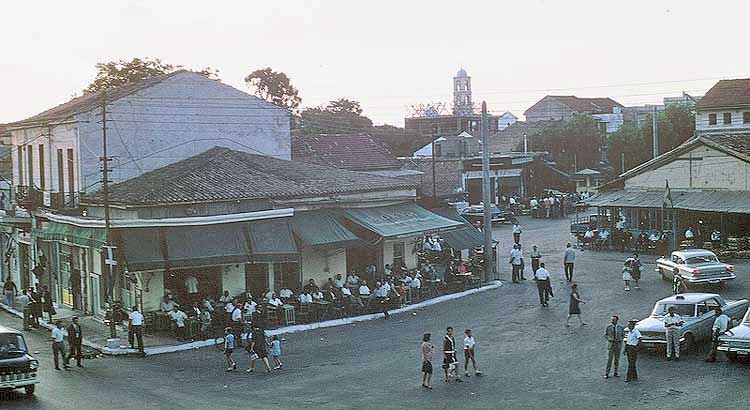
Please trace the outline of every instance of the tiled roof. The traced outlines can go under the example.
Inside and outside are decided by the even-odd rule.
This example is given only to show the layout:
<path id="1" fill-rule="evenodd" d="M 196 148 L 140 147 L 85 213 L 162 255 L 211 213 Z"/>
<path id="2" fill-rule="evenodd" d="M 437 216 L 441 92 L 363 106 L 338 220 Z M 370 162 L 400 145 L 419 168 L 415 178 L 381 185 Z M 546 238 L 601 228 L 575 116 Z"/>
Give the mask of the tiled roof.
<path id="1" fill-rule="evenodd" d="M 526 122 L 517 121 L 502 130 L 490 135 L 489 139 L 492 152 L 509 152 L 517 150 L 522 145 L 524 132 L 530 138 L 550 123 L 548 121 Z"/>
<path id="2" fill-rule="evenodd" d="M 623 107 L 621 104 L 608 97 L 582 98 L 574 96 L 554 96 L 548 95 L 528 109 L 526 110 L 525 114 L 535 108 L 541 102 L 548 99 L 553 99 L 565 105 L 575 112 L 583 114 L 595 114 L 612 113 L 614 107 Z"/>
<path id="3" fill-rule="evenodd" d="M 90 111 L 100 106 L 102 99 L 102 92 L 95 92 L 86 94 L 21 121 L 16 122 L 9 125 L 16 126 L 20 126 L 46 122 L 51 121 L 58 121 L 67 119 L 75 115 Z M 187 70 L 178 70 L 171 73 L 156 76 L 107 90 L 107 100 L 111 102 L 146 88 L 150 87 L 159 83 L 178 74 L 190 72 Z"/>
<path id="4" fill-rule="evenodd" d="M 593 113 L 612 113 L 614 107 L 622 107 L 624 106 L 608 97 L 598 97 L 594 98 L 579 98 L 579 99 L 590 103 L 599 108 L 599 110 L 597 110 Z"/>
<path id="5" fill-rule="evenodd" d="M 713 144 L 718 146 L 717 148 L 722 147 L 732 151 L 732 153 L 738 154 L 750 157 L 750 132 L 745 133 L 728 133 L 706 134 L 701 134 L 699 138 L 710 145 Z"/>
<path id="6" fill-rule="evenodd" d="M 110 201 L 130 205 L 209 202 L 249 199 L 290 199 L 409 188 L 414 188 L 414 184 L 398 179 L 378 176 L 295 161 L 290 161 L 237 151 L 222 147 L 215 147 L 198 155 L 155 170 L 110 187 Z M 87 198 L 83 202 L 100 202 L 101 192 Z"/>
<path id="7" fill-rule="evenodd" d="M 309 136 L 298 135 L 292 136 L 292 160 L 301 161 L 344 169 L 360 171 L 378 169 L 399 168 L 400 164 L 392 153 L 382 144 L 376 141 L 370 136 L 366 134 L 322 134 Z"/>
<path id="8" fill-rule="evenodd" d="M 750 78 L 746 79 L 721 80 L 708 91 L 705 96 L 701 98 L 694 108 L 699 110 L 704 109 L 744 106 L 750 105 Z"/>

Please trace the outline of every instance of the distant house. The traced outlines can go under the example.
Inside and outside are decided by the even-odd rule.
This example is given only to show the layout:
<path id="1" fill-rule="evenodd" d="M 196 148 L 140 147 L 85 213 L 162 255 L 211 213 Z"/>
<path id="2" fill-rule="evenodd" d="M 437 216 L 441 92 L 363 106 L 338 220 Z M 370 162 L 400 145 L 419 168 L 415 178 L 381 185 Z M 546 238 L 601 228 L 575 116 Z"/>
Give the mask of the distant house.
<path id="1" fill-rule="evenodd" d="M 527 122 L 518 121 L 503 129 L 489 136 L 489 141 L 491 152 L 496 153 L 519 151 L 523 151 L 524 134 L 530 139 L 540 132 L 546 126 L 551 123 L 545 121 Z"/>
<path id="2" fill-rule="evenodd" d="M 597 187 L 608 181 L 608 177 L 600 171 L 588 168 L 576 172 L 570 176 L 570 180 L 575 184 L 575 190 L 580 193 L 595 192 Z"/>
<path id="3" fill-rule="evenodd" d="M 519 119 L 515 115 L 508 111 L 500 115 L 497 119 L 497 130 L 501 130 L 506 128 L 517 121 Z"/>
<path id="4" fill-rule="evenodd" d="M 750 79 L 744 79 L 722 80 L 715 84 L 694 107 L 696 115 L 696 134 L 734 132 L 750 132 Z"/>
<path id="5" fill-rule="evenodd" d="M 601 124 L 602 131 L 611 132 L 617 131 L 621 127 L 623 122 L 622 105 L 608 97 L 586 98 L 582 98 L 574 96 L 552 96 L 548 95 L 543 98 L 525 111 L 526 120 L 530 122 L 560 120 L 568 120 L 576 116 L 586 115 L 591 117 Z"/>

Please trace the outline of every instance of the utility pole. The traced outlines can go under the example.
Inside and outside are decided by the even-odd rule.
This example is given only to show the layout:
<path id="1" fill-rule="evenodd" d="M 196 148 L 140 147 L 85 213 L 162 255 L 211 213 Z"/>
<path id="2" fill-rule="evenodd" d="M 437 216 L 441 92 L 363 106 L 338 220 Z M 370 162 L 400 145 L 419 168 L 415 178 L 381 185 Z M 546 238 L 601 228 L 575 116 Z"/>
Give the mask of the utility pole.
<path id="1" fill-rule="evenodd" d="M 625 172 L 625 152 L 622 152 L 621 155 L 621 173 L 624 174 Z"/>
<path id="2" fill-rule="evenodd" d="M 110 212 L 109 201 L 109 161 L 107 141 L 107 116 L 106 108 L 107 104 L 106 91 L 103 91 L 101 105 L 102 115 L 101 119 L 102 123 L 103 153 L 103 157 L 99 159 L 102 163 L 102 187 L 103 201 L 105 220 L 105 236 L 106 240 L 103 249 L 105 257 L 105 263 L 107 267 L 108 279 L 107 284 L 108 290 L 109 318 L 110 334 L 111 338 L 116 338 L 116 325 L 114 305 L 115 297 L 114 293 L 116 288 L 115 269 L 116 265 L 112 243 Z"/>
<path id="3" fill-rule="evenodd" d="M 657 108 L 658 107 L 654 106 L 653 113 L 652 124 L 653 122 L 653 158 L 656 158 L 659 154 L 659 148 L 658 131 Z"/>
<path id="4" fill-rule="evenodd" d="M 492 276 L 494 279 L 494 265 L 493 260 L 491 214 L 491 199 L 494 193 L 490 183 L 490 145 L 488 140 L 487 123 L 487 105 L 483 100 L 482 105 L 480 135 L 482 146 L 483 196 L 484 216 L 483 220 L 484 248 L 485 269 L 483 281 L 486 283 Z"/>
<path id="5" fill-rule="evenodd" d="M 435 145 L 435 141 L 439 134 L 439 125 L 436 125 L 433 131 L 431 142 L 432 161 L 431 165 L 432 169 L 432 194 L 433 200 L 437 204 L 436 185 L 436 161 L 435 163 L 436 156 Z"/>
<path id="6" fill-rule="evenodd" d="M 527 154 L 528 152 L 528 142 L 527 133 L 524 132 L 523 134 L 524 154 Z"/>

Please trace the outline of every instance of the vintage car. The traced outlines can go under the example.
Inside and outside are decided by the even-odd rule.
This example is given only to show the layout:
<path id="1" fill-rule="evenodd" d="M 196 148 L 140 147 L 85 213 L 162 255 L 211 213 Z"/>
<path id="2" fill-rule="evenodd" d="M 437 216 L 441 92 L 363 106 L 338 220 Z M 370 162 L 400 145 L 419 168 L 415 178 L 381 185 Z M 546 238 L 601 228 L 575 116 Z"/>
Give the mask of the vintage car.
<path id="1" fill-rule="evenodd" d="M 725 301 L 719 294 L 705 293 L 684 293 L 659 300 L 655 305 L 651 314 L 648 318 L 638 321 L 636 327 L 642 334 L 641 344 L 647 348 L 657 348 L 666 347 L 666 329 L 664 325 L 664 318 L 667 314 L 669 307 L 675 306 L 676 314 L 679 314 L 685 323 L 681 328 L 681 335 L 680 339 L 682 351 L 688 351 L 698 341 L 710 340 L 713 323 L 716 316 L 714 309 L 718 306 L 722 308 L 723 312 L 733 320 L 739 320 L 746 312 L 750 303 L 747 299 L 732 301 Z"/>
<path id="2" fill-rule="evenodd" d="M 511 212 L 507 210 L 502 210 L 493 204 L 491 207 L 491 220 L 492 224 L 507 223 L 505 222 L 515 223 L 517 220 Z M 460 214 L 471 223 L 474 224 L 483 222 L 484 212 L 484 207 L 481 205 L 473 205 L 464 209 Z"/>
<path id="3" fill-rule="evenodd" d="M 702 249 L 688 249 L 684 250 L 673 251 L 669 258 L 665 257 L 657 259 L 656 264 L 656 271 L 661 274 L 662 279 L 671 281 L 674 279 L 674 275 L 678 275 L 685 285 L 716 284 L 736 279 L 735 266 L 720 262 L 714 253 L 710 251 Z"/>
<path id="4" fill-rule="evenodd" d="M 0 325 L 0 390 L 9 390 L 21 388 L 25 389 L 26 394 L 33 395 L 35 390 L 35 385 L 39 383 L 37 376 L 39 362 L 30 355 L 22 333 L 19 331 L 6 327 Z"/>
<path id="5" fill-rule="evenodd" d="M 718 350 L 725 352 L 730 361 L 736 361 L 739 356 L 750 356 L 750 310 L 748 310 L 740 324 L 723 335 L 719 337 L 720 344 Z"/>

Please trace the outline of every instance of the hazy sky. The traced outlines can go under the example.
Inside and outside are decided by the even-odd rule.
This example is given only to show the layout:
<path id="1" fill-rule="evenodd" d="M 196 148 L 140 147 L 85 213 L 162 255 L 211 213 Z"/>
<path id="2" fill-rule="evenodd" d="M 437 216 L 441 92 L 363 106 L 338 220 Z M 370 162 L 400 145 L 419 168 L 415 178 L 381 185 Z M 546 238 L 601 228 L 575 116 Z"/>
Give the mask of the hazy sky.
<path id="1" fill-rule="evenodd" d="M 750 54 L 746 39 L 750 1 L 551 1 L 529 0 L 507 1 L 281 1 L 68 1 L 3 1 L 0 7 L 0 123 L 19 120 L 67 100 L 93 80 L 96 62 L 137 57 L 158 57 L 167 62 L 193 68 L 209 66 L 219 69 L 222 81 L 249 92 L 242 79 L 254 69 L 268 66 L 287 73 L 301 93 L 304 106 L 314 106 L 342 96 L 360 101 L 373 121 L 402 126 L 412 104 L 451 100 L 451 78 L 462 65 L 472 78 L 475 101 L 487 100 L 491 112 L 510 110 L 520 116 L 527 107 L 546 94 L 572 94 L 580 96 L 609 96 L 627 105 L 643 105 L 685 91 L 701 94 L 720 78 L 750 77 Z"/>

